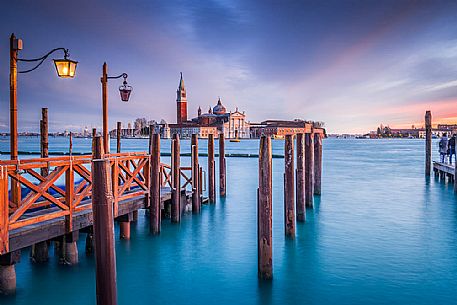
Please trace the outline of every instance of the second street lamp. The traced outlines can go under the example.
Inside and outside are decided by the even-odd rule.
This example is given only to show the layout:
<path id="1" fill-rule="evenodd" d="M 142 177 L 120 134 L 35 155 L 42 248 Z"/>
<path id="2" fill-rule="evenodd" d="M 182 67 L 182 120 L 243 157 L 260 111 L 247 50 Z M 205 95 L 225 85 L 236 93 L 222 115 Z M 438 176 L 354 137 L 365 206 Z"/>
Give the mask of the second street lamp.
<path id="1" fill-rule="evenodd" d="M 102 98 L 103 120 L 103 144 L 105 153 L 110 153 L 109 141 L 108 118 L 108 104 L 107 89 L 107 85 L 108 79 L 115 79 L 124 78 L 123 84 L 119 88 L 120 96 L 122 101 L 127 102 L 129 101 L 130 94 L 133 89 L 132 87 L 128 85 L 127 80 L 128 75 L 125 72 L 117 76 L 112 77 L 108 75 L 106 61 L 103 65 L 103 70 L 101 79 L 102 87 Z"/>

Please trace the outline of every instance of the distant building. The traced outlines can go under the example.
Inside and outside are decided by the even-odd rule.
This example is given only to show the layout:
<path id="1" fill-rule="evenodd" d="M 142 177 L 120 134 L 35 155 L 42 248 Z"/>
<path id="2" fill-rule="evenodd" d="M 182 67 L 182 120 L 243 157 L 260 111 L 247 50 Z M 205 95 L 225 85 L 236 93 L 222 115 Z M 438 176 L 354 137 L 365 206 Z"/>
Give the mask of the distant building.
<path id="1" fill-rule="evenodd" d="M 199 106 L 196 117 L 188 121 L 187 104 L 187 95 L 182 75 L 182 72 L 177 92 L 177 123 L 169 125 L 171 134 L 179 134 L 183 138 L 189 138 L 193 134 L 198 134 L 200 138 L 207 138 L 209 134 L 213 134 L 216 138 L 219 134 L 223 133 L 226 138 L 249 138 L 250 134 L 249 130 L 250 126 L 249 122 L 247 122 L 245 112 L 239 112 L 237 107 L 234 112 L 227 112 L 226 108 L 222 103 L 221 99 L 219 98 L 216 105 L 212 108 L 210 107 L 207 113 L 203 113 Z"/>
<path id="2" fill-rule="evenodd" d="M 263 134 L 275 138 L 284 138 L 284 136 L 289 134 L 294 135 L 298 133 L 305 133 L 307 129 L 313 124 L 313 123 L 302 120 L 284 121 L 286 120 L 267 120 L 257 124 L 251 124 L 250 131 L 250 138 L 260 138 Z"/>

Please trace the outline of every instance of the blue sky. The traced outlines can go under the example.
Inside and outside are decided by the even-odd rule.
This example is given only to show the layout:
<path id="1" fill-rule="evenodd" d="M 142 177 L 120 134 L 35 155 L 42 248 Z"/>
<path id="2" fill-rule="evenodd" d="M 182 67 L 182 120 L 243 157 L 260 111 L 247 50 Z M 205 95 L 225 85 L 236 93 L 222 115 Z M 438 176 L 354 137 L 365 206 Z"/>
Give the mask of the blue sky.
<path id="1" fill-rule="evenodd" d="M 70 48 L 71 58 L 79 61 L 76 79 L 57 79 L 51 60 L 32 73 L 19 75 L 18 95 L 19 103 L 19 131 L 37 130 L 41 107 L 49 107 L 50 129 L 80 131 L 84 126 L 101 127 L 101 97 L 100 80 L 102 64 L 106 61 L 113 76 L 127 71 L 134 92 L 129 103 L 121 103 L 116 89 L 122 81 L 114 80 L 109 83 L 110 128 L 114 128 L 116 121 L 128 122 L 138 117 L 174 122 L 179 72 L 183 72 L 188 94 L 189 117 L 195 116 L 199 105 L 204 110 L 215 104 L 219 95 L 229 110 L 238 107 L 246 112 L 250 121 L 256 122 L 266 119 L 290 119 L 299 118 L 324 121 L 329 132 L 368 132 L 381 123 L 399 127 L 421 124 L 425 110 L 431 109 L 436 122 L 457 122 L 457 1 L 246 1 L 146 1 L 32 1 L 14 0 L 0 12 L 0 108 L 0 131 L 8 131 L 9 88 L 8 81 L 9 52 L 8 47 L 9 35 L 13 32 L 24 41 L 23 58 L 36 57 L 55 47 Z M 20 69 L 27 67 L 21 62 Z"/>

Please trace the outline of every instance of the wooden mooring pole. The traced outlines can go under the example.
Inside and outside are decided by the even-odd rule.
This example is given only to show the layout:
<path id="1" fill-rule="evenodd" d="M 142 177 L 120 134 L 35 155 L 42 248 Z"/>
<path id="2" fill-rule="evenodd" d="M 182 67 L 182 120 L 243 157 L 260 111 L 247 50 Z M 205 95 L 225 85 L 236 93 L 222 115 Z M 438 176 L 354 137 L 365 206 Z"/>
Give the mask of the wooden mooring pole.
<path id="1" fill-rule="evenodd" d="M 314 204 L 313 199 L 313 194 L 314 190 L 313 186 L 314 182 L 314 137 L 313 133 L 306 133 L 305 136 L 305 203 L 306 207 L 313 208 Z"/>
<path id="2" fill-rule="evenodd" d="M 192 134 L 191 144 L 192 168 L 192 213 L 200 213 L 201 209 L 200 190 L 199 181 L 200 183 L 199 170 L 198 147 L 198 134 Z"/>
<path id="3" fill-rule="evenodd" d="M 117 149 L 117 153 L 120 153 L 121 151 L 121 134 L 122 124 L 121 122 L 117 122 L 117 128 L 116 132 L 117 140 L 117 147 L 116 145 Z"/>
<path id="4" fill-rule="evenodd" d="M 150 184 L 151 182 L 150 191 L 150 205 L 149 209 L 150 223 L 150 233 L 155 235 L 160 234 L 161 228 L 161 216 L 160 193 L 160 134 L 152 134 L 151 146 L 151 165 L 150 170 L 151 174 Z"/>
<path id="5" fill-rule="evenodd" d="M 42 117 L 40 121 L 40 154 L 41 158 L 48 158 L 49 156 L 48 126 L 48 108 L 42 108 Z M 31 258 L 33 262 L 38 263 L 43 263 L 48 261 L 49 257 L 48 245 L 48 241 L 43 241 L 32 245 L 31 251 Z M 49 173 L 49 167 L 41 167 L 40 172 L 41 176 L 46 177 Z"/>
<path id="6" fill-rule="evenodd" d="M 297 166 L 296 173 L 296 215 L 297 221 L 302 222 L 306 221 L 305 200 L 305 149 L 304 145 L 305 135 L 302 133 L 297 134 L 296 143 L 297 148 L 296 149 Z"/>
<path id="7" fill-rule="evenodd" d="M 314 195 L 321 195 L 321 187 L 322 167 L 322 135 L 319 133 L 315 133 L 314 136 Z"/>
<path id="8" fill-rule="evenodd" d="M 208 138 L 208 188 L 209 202 L 211 203 L 215 203 L 215 192 L 216 194 L 215 187 L 215 165 L 214 144 L 214 135 L 209 133 Z"/>
<path id="9" fill-rule="evenodd" d="M 93 192 L 93 200 L 92 204 L 93 214 L 93 220 L 96 260 L 96 297 L 98 305 L 117 305 L 116 275 L 116 266 L 114 240 L 114 228 L 113 199 L 110 172 L 110 161 L 103 158 L 103 146 L 101 137 L 96 137 L 94 143 L 94 158 L 92 162 Z"/>
<path id="10" fill-rule="evenodd" d="M 426 176 L 430 176 L 431 172 L 431 164 L 432 144 L 432 118 L 431 111 L 426 111 L 425 118 L 426 139 L 426 144 L 425 151 L 426 155 L 425 160 L 425 174 Z"/>
<path id="11" fill-rule="evenodd" d="M 273 275 L 272 256 L 272 158 L 271 139 L 263 134 L 260 141 L 259 160 L 259 185 L 257 198 L 258 200 L 257 212 L 258 232 L 258 275 L 260 279 L 272 279 Z"/>
<path id="12" fill-rule="evenodd" d="M 48 129 L 48 108 L 42 108 L 42 118 L 40 122 L 40 152 L 41 158 L 45 158 L 49 157 L 49 150 Z M 41 168 L 41 175 L 44 177 L 48 176 L 49 172 L 49 168 L 48 167 L 45 167 Z"/>
<path id="13" fill-rule="evenodd" d="M 171 216 L 171 221 L 176 223 L 180 223 L 181 213 L 181 194 L 180 171 L 180 143 L 179 134 L 174 134 L 172 142 L 172 160 L 171 165 L 172 169 L 172 193 Z"/>
<path id="14" fill-rule="evenodd" d="M 284 161 L 285 165 L 284 182 L 284 215 L 285 235 L 294 239 L 295 235 L 295 215 L 294 211 L 295 207 L 294 186 L 295 188 L 294 181 L 294 140 L 292 135 L 285 135 Z"/>
<path id="15" fill-rule="evenodd" d="M 219 181 L 219 188 L 221 198 L 226 196 L 226 168 L 225 147 L 225 140 L 224 133 L 220 133 L 222 134 L 219 134 Z"/>

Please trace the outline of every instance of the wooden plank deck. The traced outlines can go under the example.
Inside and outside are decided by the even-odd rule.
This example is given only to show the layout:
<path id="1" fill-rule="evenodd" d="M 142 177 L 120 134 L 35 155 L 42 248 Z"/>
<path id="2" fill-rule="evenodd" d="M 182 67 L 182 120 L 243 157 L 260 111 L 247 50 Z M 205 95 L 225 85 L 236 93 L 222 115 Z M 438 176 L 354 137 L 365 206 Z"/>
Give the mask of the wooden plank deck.
<path id="1" fill-rule="evenodd" d="M 54 239 L 68 233 L 66 227 L 65 216 L 52 219 L 42 222 L 36 223 L 9 231 L 9 240 L 10 252 L 30 246 L 39 242 Z M 118 213 L 118 217 L 138 210 L 147 208 L 147 201 L 145 195 L 139 196 L 124 200 L 119 202 Z M 80 230 L 92 226 L 93 218 L 92 209 L 87 209 L 73 214 L 73 231 Z M 59 211 L 59 207 L 52 207 L 47 209 L 42 209 L 28 213 L 23 217 L 34 217 Z M 171 200 L 171 189 L 168 187 L 161 187 L 161 205 L 163 210 L 165 202 Z M 82 202 L 81 206 L 91 204 L 91 198 Z M 186 192 L 187 197 L 191 196 L 191 192 Z"/>
<path id="2" fill-rule="evenodd" d="M 437 162 L 433 162 L 433 169 L 435 173 L 443 173 L 454 176 L 455 174 L 455 169 L 454 165 L 449 164 L 445 163 Z"/>

